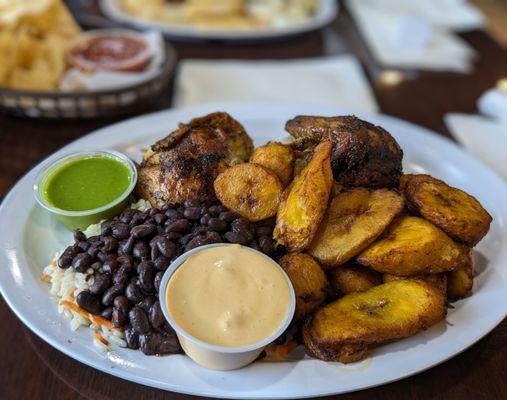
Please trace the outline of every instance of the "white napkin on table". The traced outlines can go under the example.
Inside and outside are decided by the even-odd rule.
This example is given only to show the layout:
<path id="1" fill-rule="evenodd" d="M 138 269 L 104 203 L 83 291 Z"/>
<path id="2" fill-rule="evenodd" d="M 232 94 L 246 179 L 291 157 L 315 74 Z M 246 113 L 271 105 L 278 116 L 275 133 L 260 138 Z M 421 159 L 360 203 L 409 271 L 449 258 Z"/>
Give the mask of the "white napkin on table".
<path id="1" fill-rule="evenodd" d="M 453 34 L 452 29 L 460 29 L 482 27 L 483 23 L 482 15 L 466 2 L 457 0 L 347 0 L 347 6 L 365 40 L 377 61 L 385 67 L 403 68 L 441 71 L 445 70 L 466 73 L 472 70 L 472 62 L 476 55 L 475 51 L 465 42 Z"/>
<path id="2" fill-rule="evenodd" d="M 228 60 L 223 61 L 185 60 L 180 64 L 175 86 L 174 106 L 189 106 L 208 103 L 234 101 L 264 101 L 301 102 L 335 106 L 351 112 L 373 112 L 379 110 L 373 95 L 359 62 L 355 57 L 347 55 L 333 57 L 308 59 L 273 61 L 250 61 Z"/>
<path id="3" fill-rule="evenodd" d="M 507 179 L 507 123 L 500 123 L 480 115 L 474 115 L 455 113 L 445 115 L 444 120 L 448 128 L 457 140 L 469 151 L 499 173 L 505 179 Z"/>

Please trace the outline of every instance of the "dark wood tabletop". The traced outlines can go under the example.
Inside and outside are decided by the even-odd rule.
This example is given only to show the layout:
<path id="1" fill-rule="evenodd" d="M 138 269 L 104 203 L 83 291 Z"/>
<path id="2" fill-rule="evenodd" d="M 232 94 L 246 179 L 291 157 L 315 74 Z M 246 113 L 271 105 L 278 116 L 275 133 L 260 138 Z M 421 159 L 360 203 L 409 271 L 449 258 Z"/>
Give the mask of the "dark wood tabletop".
<path id="1" fill-rule="evenodd" d="M 477 99 L 482 92 L 493 86 L 497 80 L 507 76 L 507 53 L 482 31 L 469 32 L 461 36 L 480 54 L 472 74 L 409 72 L 406 80 L 397 85 L 387 86 L 379 83 L 377 79 L 382 70 L 374 61 L 347 12 L 342 10 L 336 21 L 324 30 L 273 43 L 235 45 L 219 43 L 173 43 L 180 58 L 204 58 L 279 59 L 320 56 L 329 54 L 352 53 L 360 59 L 370 80 L 381 111 L 432 129 L 446 136 L 450 136 L 443 123 L 443 115 L 448 112 L 475 112 Z M 29 399 L 33 400 L 58 399 L 182 399 L 195 397 L 161 391 L 121 380 L 90 368 L 58 352 L 27 329 L 15 316 L 4 301 L 0 299 L 0 399 Z M 379 387 L 333 398 L 344 399 L 507 399 L 507 319 L 472 347 L 443 364 L 404 380 Z M 29 170 L 38 162 L 64 145 L 100 127 L 113 123 L 119 119 L 107 119 L 78 121 L 18 119 L 0 116 L 0 199 Z M 172 85 L 171 84 L 153 107 L 142 111 L 147 112 L 171 107 Z"/>

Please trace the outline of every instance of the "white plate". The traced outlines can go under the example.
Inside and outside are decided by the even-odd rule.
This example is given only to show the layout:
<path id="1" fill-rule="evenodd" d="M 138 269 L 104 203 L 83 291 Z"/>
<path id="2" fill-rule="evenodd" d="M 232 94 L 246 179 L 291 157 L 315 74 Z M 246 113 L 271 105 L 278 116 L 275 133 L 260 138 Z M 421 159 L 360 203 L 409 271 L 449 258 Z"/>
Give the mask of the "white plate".
<path id="1" fill-rule="evenodd" d="M 316 14 L 305 22 L 281 27 L 269 27 L 260 29 L 242 30 L 226 29 L 222 30 L 216 29 L 206 29 L 189 26 L 173 26 L 159 22 L 144 20 L 133 16 L 123 11 L 118 4 L 118 0 L 100 0 L 99 5 L 103 14 L 111 20 L 126 24 L 143 29 L 152 28 L 159 30 L 167 37 L 177 40 L 213 40 L 236 41 L 253 41 L 266 40 L 287 37 L 319 29 L 327 25 L 333 21 L 338 12 L 338 5 L 336 0 L 319 0 L 319 5 Z"/>
<path id="2" fill-rule="evenodd" d="M 507 308 L 507 188 L 497 175 L 450 141 L 420 127 L 383 115 L 360 116 L 382 126 L 395 136 L 405 152 L 406 171 L 427 172 L 469 192 L 477 197 L 494 218 L 489 234 L 477 247 L 480 274 L 475 281 L 473 296 L 454 304 L 455 308 L 449 310 L 447 320 L 415 336 L 380 347 L 372 352 L 370 358 L 357 364 L 347 365 L 310 359 L 294 362 L 273 363 L 259 362 L 240 370 L 228 372 L 210 371 L 198 366 L 185 356 L 147 357 L 138 351 L 116 348 L 106 355 L 93 345 L 90 330 L 71 331 L 67 320 L 57 313 L 57 306 L 50 301 L 47 284 L 39 280 L 42 269 L 49 262 L 54 251 L 63 247 L 70 240 L 70 234 L 60 227 L 47 213 L 35 206 L 31 188 L 38 166 L 19 181 L 5 199 L 0 209 L 0 283 L 4 298 L 23 322 L 40 337 L 64 353 L 90 366 L 125 379 L 172 391 L 225 398 L 295 398 L 348 392 L 386 383 L 411 375 L 431 367 L 461 352 L 485 335 L 505 317 Z M 226 110 L 244 124 L 257 146 L 271 139 L 281 139 L 284 135 L 283 127 L 286 120 L 298 114 L 338 115 L 344 112 L 336 109 L 302 105 L 282 106 L 274 104 L 256 103 L 169 110 L 132 119 L 100 130 L 74 142 L 57 153 L 86 148 L 113 148 L 136 157 L 140 155 L 139 148 L 147 145 L 177 127 L 177 123 L 217 110 Z"/>

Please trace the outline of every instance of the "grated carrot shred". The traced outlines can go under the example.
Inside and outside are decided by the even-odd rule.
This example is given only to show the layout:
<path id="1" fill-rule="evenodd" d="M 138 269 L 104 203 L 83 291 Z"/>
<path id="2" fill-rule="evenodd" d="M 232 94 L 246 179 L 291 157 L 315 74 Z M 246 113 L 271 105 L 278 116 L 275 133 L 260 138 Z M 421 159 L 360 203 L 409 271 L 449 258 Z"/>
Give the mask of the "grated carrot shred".
<path id="1" fill-rule="evenodd" d="M 40 280 L 50 283 L 48 282 L 51 282 L 51 276 L 46 274 L 42 274 L 44 275 L 41 275 Z"/>
<path id="2" fill-rule="evenodd" d="M 74 311 L 78 313 L 82 316 L 87 319 L 90 319 L 90 314 L 86 311 L 80 307 L 78 305 L 67 300 L 62 299 L 59 304 Z"/>
<path id="3" fill-rule="evenodd" d="M 98 340 L 99 341 L 106 346 L 109 346 L 109 342 L 97 332 L 94 332 L 94 339 Z"/>

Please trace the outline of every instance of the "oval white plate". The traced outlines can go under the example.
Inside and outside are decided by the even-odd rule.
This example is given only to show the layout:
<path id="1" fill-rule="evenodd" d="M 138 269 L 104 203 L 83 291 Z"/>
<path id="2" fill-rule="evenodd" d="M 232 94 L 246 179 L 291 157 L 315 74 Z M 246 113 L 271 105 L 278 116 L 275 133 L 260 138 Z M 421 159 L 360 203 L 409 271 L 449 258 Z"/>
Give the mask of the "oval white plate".
<path id="1" fill-rule="evenodd" d="M 489 332 L 505 317 L 507 310 L 507 187 L 496 174 L 448 140 L 420 127 L 383 115 L 359 116 L 382 126 L 394 135 L 404 150 L 406 171 L 427 172 L 469 192 L 478 198 L 494 218 L 489 235 L 477 246 L 479 275 L 475 282 L 473 296 L 454 304 L 455 308 L 449 310 L 447 320 L 415 336 L 380 347 L 372 352 L 370 358 L 360 363 L 350 365 L 307 359 L 297 362 L 270 363 L 258 362 L 241 370 L 226 372 L 210 371 L 198 366 L 185 356 L 146 357 L 141 352 L 115 348 L 106 355 L 93 345 L 90 329 L 71 332 L 67 319 L 57 313 L 57 306 L 50 301 L 47 284 L 39 280 L 43 267 L 49 263 L 54 251 L 66 245 L 71 235 L 58 225 L 47 213 L 36 206 L 32 193 L 32 185 L 38 166 L 22 178 L 7 196 L 0 209 L 0 283 L 3 296 L 17 315 L 31 330 L 60 351 L 90 366 L 125 379 L 166 390 L 225 398 L 293 398 L 342 393 L 382 384 L 414 374 L 437 364 L 464 350 Z M 140 149 L 176 128 L 178 123 L 217 110 L 227 111 L 244 124 L 256 145 L 285 137 L 283 127 L 286 120 L 298 114 L 340 115 L 344 110 L 303 105 L 283 106 L 266 103 L 254 103 L 169 110 L 136 118 L 107 127 L 70 144 L 52 157 L 71 150 L 87 148 L 113 148 L 137 158 L 141 155 Z"/>
<path id="2" fill-rule="evenodd" d="M 302 23 L 279 27 L 269 27 L 261 29 L 243 30 L 233 30 L 205 29 L 188 26 L 172 26 L 159 22 L 145 20 L 137 18 L 124 12 L 119 6 L 117 0 L 100 0 L 99 5 L 103 14 L 110 19 L 121 23 L 125 23 L 138 28 L 145 29 L 150 28 L 159 30 L 167 37 L 176 40 L 212 40 L 235 41 L 252 41 L 267 40 L 286 37 L 316 30 L 325 26 L 332 22 L 338 13 L 338 5 L 336 0 L 319 0 L 319 6 L 315 15 Z"/>

